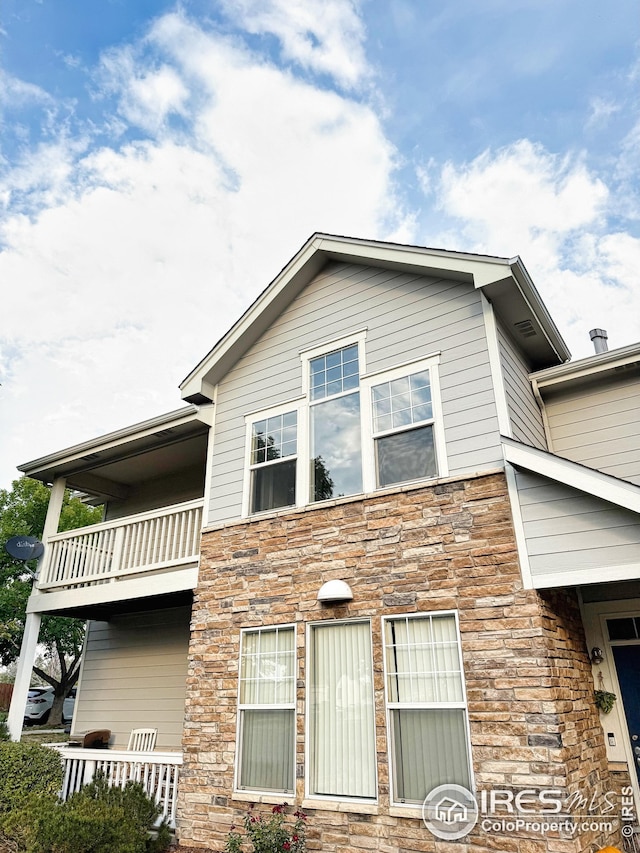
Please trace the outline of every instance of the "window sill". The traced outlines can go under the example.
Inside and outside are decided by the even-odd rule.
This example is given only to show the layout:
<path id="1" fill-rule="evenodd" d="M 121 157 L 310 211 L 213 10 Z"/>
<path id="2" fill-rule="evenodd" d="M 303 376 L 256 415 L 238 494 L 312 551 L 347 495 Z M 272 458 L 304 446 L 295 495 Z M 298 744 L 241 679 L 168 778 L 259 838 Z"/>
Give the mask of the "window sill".
<path id="1" fill-rule="evenodd" d="M 409 806 L 391 805 L 388 812 L 390 816 L 406 818 L 412 818 L 422 819 L 422 808 L 414 805 Z"/>
<path id="2" fill-rule="evenodd" d="M 246 791 L 234 791 L 232 795 L 232 800 L 262 804 L 269 804 L 278 805 L 295 800 L 295 795 L 293 792 L 280 794 L 272 793 L 262 793 Z"/>
<path id="3" fill-rule="evenodd" d="M 346 504 L 360 502 L 373 498 L 413 491 L 463 480 L 469 480 L 478 479 L 497 474 L 504 474 L 504 468 L 492 467 L 483 470 L 472 471 L 460 475 L 439 477 L 378 489 L 371 492 L 365 492 L 354 495 L 320 501 L 300 506 L 291 506 L 274 510 L 267 510 L 261 513 L 247 515 L 230 520 L 204 526 L 201 533 L 207 533 L 255 522 L 268 520 L 284 516 L 290 516 L 325 509 Z"/>
<path id="4" fill-rule="evenodd" d="M 318 810 L 325 810 L 363 814 L 369 814 L 376 815 L 380 812 L 377 804 L 373 803 L 325 799 L 305 798 L 302 804 L 302 808 Z"/>

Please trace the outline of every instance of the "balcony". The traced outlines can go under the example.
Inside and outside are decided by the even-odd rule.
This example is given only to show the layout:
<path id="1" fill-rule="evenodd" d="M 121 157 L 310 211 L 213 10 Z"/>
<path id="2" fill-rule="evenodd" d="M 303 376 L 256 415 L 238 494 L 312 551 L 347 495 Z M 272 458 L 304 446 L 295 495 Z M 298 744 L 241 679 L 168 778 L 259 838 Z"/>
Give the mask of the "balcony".
<path id="1" fill-rule="evenodd" d="M 85 749 L 56 745 L 56 749 L 60 754 L 64 763 L 64 774 L 61 799 L 66 800 L 83 786 L 91 782 L 97 772 L 102 772 L 111 785 L 123 787 L 130 780 L 141 783 L 145 791 L 161 808 L 160 819 L 165 818 L 171 827 L 175 827 L 175 823 L 179 768 L 182 764 L 182 752 L 136 752 L 124 750 Z"/>
<path id="2" fill-rule="evenodd" d="M 202 521 L 203 498 L 54 535 L 48 538 L 34 594 L 30 600 L 29 611 L 46 612 L 100 604 L 149 595 L 149 579 L 153 577 L 153 594 L 166 594 L 194 588 L 196 584 Z"/>

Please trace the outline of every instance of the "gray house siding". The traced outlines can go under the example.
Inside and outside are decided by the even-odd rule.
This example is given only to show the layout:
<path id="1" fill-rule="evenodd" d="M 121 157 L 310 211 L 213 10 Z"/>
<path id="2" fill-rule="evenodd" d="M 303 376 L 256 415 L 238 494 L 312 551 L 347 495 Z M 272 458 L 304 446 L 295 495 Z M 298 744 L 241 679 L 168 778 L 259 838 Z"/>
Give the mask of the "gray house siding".
<path id="1" fill-rule="evenodd" d="M 105 511 L 105 521 L 110 521 L 128 516 L 204 497 L 204 465 L 183 468 L 177 473 L 142 482 L 133 487 L 125 501 L 113 501 L 108 504 Z"/>
<path id="2" fill-rule="evenodd" d="M 606 385 L 592 385 L 565 393 L 557 392 L 544 401 L 554 453 L 640 485 L 640 396 L 637 373 L 614 380 L 608 376 Z"/>
<path id="3" fill-rule="evenodd" d="M 149 612 L 115 616 L 108 622 L 90 622 L 74 720 L 74 732 L 105 728 L 112 730 L 111 746 L 126 748 L 131 729 L 149 726 L 150 719 L 158 730 L 157 749 L 180 750 L 185 704 L 190 612 L 189 606 Z"/>
<path id="4" fill-rule="evenodd" d="M 506 332 L 498 325 L 498 337 L 503 378 L 513 438 L 526 444 L 546 451 L 547 445 L 541 413 L 533 392 L 531 383 L 528 377 L 530 370 L 522 355 Z"/>
<path id="5" fill-rule="evenodd" d="M 245 449 L 245 415 L 302 396 L 302 377 L 300 351 L 366 329 L 366 372 L 374 372 L 419 359 L 440 350 L 442 354 L 439 368 L 449 469 L 451 475 L 501 464 L 497 422 L 480 297 L 469 285 L 375 268 L 332 263 L 300 294 L 218 385 L 209 524 L 215 524 L 240 517 Z"/>
<path id="6" fill-rule="evenodd" d="M 531 571 L 535 581 L 536 575 L 568 572 L 600 567 L 604 569 L 624 565 L 640 565 L 640 520 L 637 514 L 615 506 L 596 497 L 532 473 L 519 470 L 517 474 L 518 493 Z"/>

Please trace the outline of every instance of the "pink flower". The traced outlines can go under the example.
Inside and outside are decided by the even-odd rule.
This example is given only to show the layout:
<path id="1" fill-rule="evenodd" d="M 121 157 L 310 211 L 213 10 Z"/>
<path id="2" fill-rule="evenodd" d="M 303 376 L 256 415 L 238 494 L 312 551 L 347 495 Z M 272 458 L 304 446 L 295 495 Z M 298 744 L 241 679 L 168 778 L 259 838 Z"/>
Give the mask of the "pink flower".
<path id="1" fill-rule="evenodd" d="M 290 851 L 291 846 L 289 842 L 284 842 L 283 845 L 283 849 L 288 851 L 289 849 Z"/>

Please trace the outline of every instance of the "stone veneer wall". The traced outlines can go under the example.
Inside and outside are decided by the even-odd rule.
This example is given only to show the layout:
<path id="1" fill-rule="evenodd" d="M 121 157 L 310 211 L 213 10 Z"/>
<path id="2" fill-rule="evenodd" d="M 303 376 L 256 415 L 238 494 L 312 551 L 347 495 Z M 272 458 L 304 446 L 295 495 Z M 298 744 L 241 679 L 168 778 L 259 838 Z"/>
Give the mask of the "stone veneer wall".
<path id="1" fill-rule="evenodd" d="M 294 622 L 298 623 L 297 806 L 304 797 L 304 623 L 335 618 L 372 617 L 379 790 L 377 814 L 304 806 L 309 816 L 309 849 L 327 851 L 425 851 L 559 853 L 589 853 L 617 840 L 594 834 L 568 838 L 487 834 L 478 828 L 456 843 L 434 839 L 419 818 L 390 814 L 380 615 L 458 609 L 467 689 L 475 782 L 479 790 L 495 787 L 513 789 L 554 787 L 571 794 L 576 788 L 609 788 L 603 734 L 593 702 L 593 683 L 575 596 L 561 592 L 540 594 L 522 588 L 504 476 L 496 474 L 358 499 L 344 499 L 303 511 L 291 511 L 215 529 L 203 535 L 200 579 L 193 610 L 178 824 L 180 843 L 222 850 L 229 827 L 240 822 L 248 804 L 233 795 L 240 628 Z M 326 607 L 315 600 L 321 583 L 338 577 L 350 583 L 355 597 L 348 604 Z"/>

